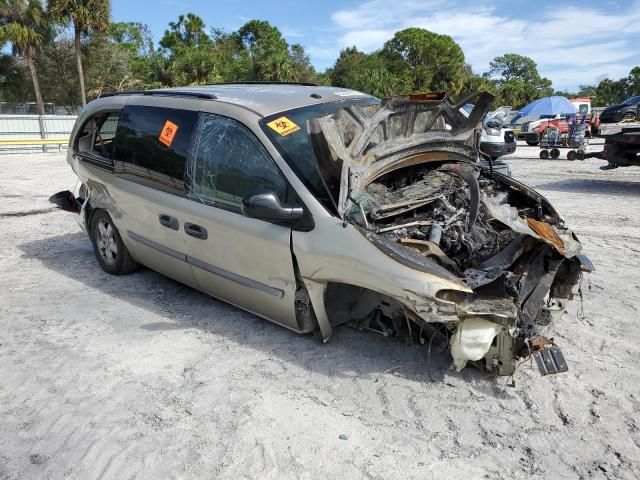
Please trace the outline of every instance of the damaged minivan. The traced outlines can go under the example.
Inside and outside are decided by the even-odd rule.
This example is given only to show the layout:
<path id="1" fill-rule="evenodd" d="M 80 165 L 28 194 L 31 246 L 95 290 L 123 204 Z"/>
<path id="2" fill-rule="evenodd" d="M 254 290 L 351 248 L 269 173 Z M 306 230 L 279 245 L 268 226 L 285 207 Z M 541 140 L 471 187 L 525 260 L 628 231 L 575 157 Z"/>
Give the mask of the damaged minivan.
<path id="1" fill-rule="evenodd" d="M 81 181 L 77 192 L 60 192 L 51 198 L 60 207 L 76 213 L 80 227 L 90 236 L 99 265 L 110 274 L 132 273 L 140 264 L 299 333 L 314 333 L 327 342 L 337 327 L 346 325 L 417 345 L 435 342 L 449 346 L 455 371 L 471 363 L 498 375 L 512 375 L 519 361 L 532 355 L 543 375 L 568 370 L 560 349 L 545 333 L 565 312 L 583 273 L 593 269 L 574 234 L 546 198 L 516 180 L 477 166 L 480 123 L 493 98 L 488 93 L 473 94 L 454 102 L 442 93 L 380 99 L 352 90 L 303 84 L 226 84 L 112 94 L 89 103 L 78 119 L 69 144 L 68 161 Z M 460 107 L 472 100 L 475 106 L 470 115 L 462 115 Z"/>

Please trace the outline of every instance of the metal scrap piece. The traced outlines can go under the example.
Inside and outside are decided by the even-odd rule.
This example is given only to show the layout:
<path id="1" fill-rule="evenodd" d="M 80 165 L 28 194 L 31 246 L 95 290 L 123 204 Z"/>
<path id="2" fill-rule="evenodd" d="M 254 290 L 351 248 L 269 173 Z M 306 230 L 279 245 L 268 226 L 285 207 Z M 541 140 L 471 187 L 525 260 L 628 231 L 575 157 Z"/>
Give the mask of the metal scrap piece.
<path id="1" fill-rule="evenodd" d="M 432 257 L 442 265 L 455 271 L 459 270 L 457 264 L 446 255 L 438 245 L 430 241 L 407 238 L 400 238 L 399 242 L 403 245 L 410 247 L 418 251 L 425 256 Z"/>
<path id="2" fill-rule="evenodd" d="M 568 371 L 568 366 L 561 351 L 557 346 L 553 345 L 553 346 L 538 351 L 533 353 L 536 363 L 541 374 L 543 376 L 560 373 Z"/>
<path id="3" fill-rule="evenodd" d="M 381 206 L 371 212 L 371 218 L 374 220 L 378 220 L 402 214 L 403 213 L 420 208 L 443 198 L 439 197 L 430 198 L 400 202 Z"/>
<path id="4" fill-rule="evenodd" d="M 526 218 L 527 223 L 532 230 L 541 237 L 552 243 L 561 254 L 564 255 L 564 243 L 558 235 L 555 230 L 553 226 L 545 222 L 540 221 L 527 217 Z"/>
<path id="5" fill-rule="evenodd" d="M 405 228 L 416 226 L 426 226 L 435 224 L 438 222 L 430 221 L 414 221 L 404 224 L 396 225 L 384 228 L 377 230 L 377 233 L 383 233 L 400 229 Z"/>

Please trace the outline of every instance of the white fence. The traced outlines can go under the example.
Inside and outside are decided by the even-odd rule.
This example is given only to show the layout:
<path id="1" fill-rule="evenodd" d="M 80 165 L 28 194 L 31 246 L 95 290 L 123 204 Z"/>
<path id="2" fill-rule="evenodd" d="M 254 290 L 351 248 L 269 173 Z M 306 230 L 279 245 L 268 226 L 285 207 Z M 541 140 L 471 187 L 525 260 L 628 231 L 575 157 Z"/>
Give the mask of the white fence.
<path id="1" fill-rule="evenodd" d="M 59 145 L 43 145 L 33 144 L 33 141 L 44 140 L 68 140 L 76 120 L 78 116 L 48 115 L 28 115 L 12 114 L 10 115 L 0 115 L 0 153 L 13 153 L 32 152 L 57 151 L 61 148 L 66 148 L 66 143 Z M 2 142 L 8 140 L 19 141 L 26 140 L 31 145 L 7 145 Z"/>

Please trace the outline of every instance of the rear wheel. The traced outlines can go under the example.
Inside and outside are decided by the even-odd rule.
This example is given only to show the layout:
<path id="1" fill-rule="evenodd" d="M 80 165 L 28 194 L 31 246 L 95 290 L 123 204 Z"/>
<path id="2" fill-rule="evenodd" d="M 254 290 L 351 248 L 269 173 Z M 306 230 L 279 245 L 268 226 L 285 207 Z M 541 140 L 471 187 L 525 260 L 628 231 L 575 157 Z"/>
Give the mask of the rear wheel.
<path id="1" fill-rule="evenodd" d="M 576 158 L 576 153 L 574 150 L 570 150 L 567 154 L 567 159 L 570 161 L 574 161 Z"/>
<path id="2" fill-rule="evenodd" d="M 622 119 L 624 121 L 635 121 L 636 119 L 636 114 L 632 112 L 629 112 L 625 113 Z"/>
<path id="3" fill-rule="evenodd" d="M 545 160 L 549 158 L 549 151 L 547 150 L 541 150 L 540 153 L 540 159 L 545 159 Z"/>
<path id="4" fill-rule="evenodd" d="M 90 234 L 95 254 L 102 269 L 106 272 L 113 275 L 120 275 L 130 273 L 138 269 L 139 265 L 131 256 L 124 244 L 120 235 L 111 218 L 107 212 L 103 210 L 97 210 L 93 215 L 91 226 Z"/>
<path id="5" fill-rule="evenodd" d="M 559 158 L 560 154 L 560 150 L 556 148 L 553 148 L 550 152 L 550 156 L 552 159 L 556 159 Z"/>

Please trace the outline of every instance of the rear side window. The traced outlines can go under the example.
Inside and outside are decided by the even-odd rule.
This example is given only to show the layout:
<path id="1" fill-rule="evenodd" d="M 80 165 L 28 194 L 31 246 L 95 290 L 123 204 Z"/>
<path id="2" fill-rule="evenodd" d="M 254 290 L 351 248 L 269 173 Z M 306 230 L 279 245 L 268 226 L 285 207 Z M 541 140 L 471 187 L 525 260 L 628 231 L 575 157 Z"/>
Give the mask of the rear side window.
<path id="1" fill-rule="evenodd" d="M 86 121 L 76 140 L 74 148 L 77 153 L 81 153 L 95 155 L 109 160 L 113 159 L 114 139 L 118 122 L 119 112 L 100 112 Z"/>
<path id="2" fill-rule="evenodd" d="M 203 114 L 195 149 L 195 162 L 191 187 L 191 196 L 205 201 L 209 201 L 220 206 L 235 209 L 239 208 L 244 196 L 265 191 L 274 191 L 282 203 L 286 201 L 287 182 L 273 160 L 257 138 L 247 127 L 230 118 L 211 114 Z"/>
<path id="3" fill-rule="evenodd" d="M 114 158 L 116 162 L 114 169 L 117 174 L 135 181 L 173 193 L 185 195 L 184 179 L 185 169 L 198 114 L 193 111 L 143 106 L 127 106 L 121 112 L 116 132 Z"/>

